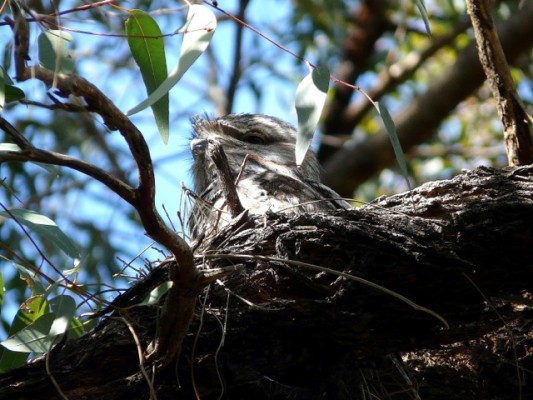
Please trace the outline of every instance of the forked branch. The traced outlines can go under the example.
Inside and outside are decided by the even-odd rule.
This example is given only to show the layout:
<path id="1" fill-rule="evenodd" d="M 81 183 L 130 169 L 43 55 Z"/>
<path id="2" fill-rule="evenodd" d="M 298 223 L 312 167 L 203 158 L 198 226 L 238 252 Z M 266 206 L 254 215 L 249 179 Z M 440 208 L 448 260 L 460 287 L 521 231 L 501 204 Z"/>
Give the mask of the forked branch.
<path id="1" fill-rule="evenodd" d="M 187 332 L 194 308 L 198 285 L 202 285 L 201 275 L 195 267 L 192 252 L 186 241 L 167 226 L 155 207 L 155 181 L 152 161 L 148 146 L 142 134 L 126 115 L 117 108 L 110 99 L 91 83 L 78 75 L 58 73 L 38 66 L 27 66 L 29 50 L 29 34 L 28 23 L 17 4 L 14 0 L 11 4 L 15 20 L 10 22 L 15 38 L 15 58 L 16 80 L 21 81 L 37 79 L 54 88 L 62 97 L 77 96 L 83 99 L 87 105 L 87 109 L 100 115 L 109 129 L 118 130 L 126 142 L 136 164 L 139 185 L 135 188 L 109 174 L 103 170 L 77 159 L 35 148 L 4 120 L 2 126 L 19 146 L 22 151 L 4 152 L 4 160 L 36 161 L 73 168 L 94 178 L 103 183 L 134 207 L 138 213 L 148 236 L 168 249 L 175 258 L 177 265 L 170 273 L 170 278 L 174 283 L 167 297 L 162 316 L 160 332 L 153 349 L 156 356 L 164 359 L 163 363 L 168 364 L 178 354 L 183 338 Z"/>

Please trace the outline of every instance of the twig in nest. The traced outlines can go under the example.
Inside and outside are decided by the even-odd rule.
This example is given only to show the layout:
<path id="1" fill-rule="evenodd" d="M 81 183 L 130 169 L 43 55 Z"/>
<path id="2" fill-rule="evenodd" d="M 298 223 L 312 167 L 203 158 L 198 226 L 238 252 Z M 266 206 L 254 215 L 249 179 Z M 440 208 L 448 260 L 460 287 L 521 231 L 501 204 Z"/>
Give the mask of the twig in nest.
<path id="1" fill-rule="evenodd" d="M 208 153 L 217 168 L 222 183 L 222 187 L 232 218 L 234 218 L 243 212 L 244 209 L 239 199 L 232 174 L 224 150 L 220 144 L 209 142 L 208 149 Z"/>

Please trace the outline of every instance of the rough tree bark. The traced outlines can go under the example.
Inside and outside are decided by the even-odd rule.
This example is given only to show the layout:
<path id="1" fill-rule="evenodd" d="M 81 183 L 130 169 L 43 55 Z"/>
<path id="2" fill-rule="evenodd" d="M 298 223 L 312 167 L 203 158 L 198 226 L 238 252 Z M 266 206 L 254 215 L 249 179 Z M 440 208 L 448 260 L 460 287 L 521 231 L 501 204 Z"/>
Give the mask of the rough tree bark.
<path id="1" fill-rule="evenodd" d="M 420 398 L 443 399 L 505 399 L 532 398 L 533 342 L 533 166 L 497 170 L 485 168 L 467 172 L 451 180 L 428 183 L 408 194 L 380 198 L 356 211 L 340 211 L 332 215 L 304 214 L 292 218 L 274 214 L 250 220 L 242 217 L 210 241 L 200 244 L 196 258 L 199 269 L 233 265 L 237 270 L 220 284 L 213 284 L 196 316 L 176 367 L 156 372 L 152 382 L 158 399 L 194 398 L 195 389 L 202 399 L 218 398 L 223 386 L 226 399 L 277 399 L 358 398 L 360 370 L 380 370 L 376 360 L 388 353 L 403 352 L 406 364 L 418 383 Z M 157 313 L 156 307 L 136 307 L 125 313 L 116 313 L 104 318 L 96 330 L 82 338 L 60 344 L 48 355 L 48 375 L 43 358 L 0 376 L 0 399 L 43 399 L 58 398 L 50 373 L 69 399 L 117 399 L 149 398 L 149 386 L 140 369 L 137 350 L 129 324 L 143 348 L 154 339 Z M 389 294 L 330 272 L 320 272 L 302 263 L 310 263 L 363 278 L 394 291 L 444 317 L 450 328 L 434 316 L 413 308 Z M 166 277 L 165 262 L 136 284 L 117 304 L 137 301 Z M 144 373 L 153 376 L 151 365 L 144 364 Z"/>

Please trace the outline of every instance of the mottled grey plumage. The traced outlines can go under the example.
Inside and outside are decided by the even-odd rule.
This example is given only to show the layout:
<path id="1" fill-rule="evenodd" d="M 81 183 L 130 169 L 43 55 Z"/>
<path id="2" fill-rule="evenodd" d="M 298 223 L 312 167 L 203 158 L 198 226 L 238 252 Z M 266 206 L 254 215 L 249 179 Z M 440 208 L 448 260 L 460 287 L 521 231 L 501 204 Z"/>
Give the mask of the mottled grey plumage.
<path id="1" fill-rule="evenodd" d="M 227 209 L 216 167 L 206 152 L 209 141 L 220 144 L 226 153 L 229 165 L 234 178 L 240 175 L 236 187 L 242 206 L 252 214 L 263 214 L 269 211 L 293 214 L 304 212 L 327 212 L 341 208 L 350 208 L 348 203 L 340 199 L 336 193 L 320 183 L 320 172 L 318 163 L 314 155 L 309 151 L 301 166 L 296 167 L 294 154 L 296 131 L 292 126 L 276 118 L 264 115 L 240 114 L 232 114 L 212 120 L 197 117 L 193 121 L 194 136 L 190 144 L 194 160 L 193 171 L 195 191 L 203 200 L 197 200 L 190 219 L 191 231 L 193 238 L 201 232 L 208 233 L 227 224 L 231 219 Z"/>
<path id="2" fill-rule="evenodd" d="M 210 235 L 229 223 L 231 218 L 216 167 L 207 152 L 209 141 L 220 144 L 224 149 L 232 175 L 237 180 L 236 189 L 242 205 L 252 214 L 263 214 L 269 211 L 296 214 L 304 212 L 330 212 L 337 209 L 348 209 L 352 207 L 332 190 L 320 183 L 320 171 L 318 162 L 312 153 L 308 152 L 301 167 L 296 167 L 294 155 L 296 132 L 292 126 L 278 119 L 266 115 L 233 114 L 210 120 L 197 117 L 193 121 L 194 136 L 190 144 L 194 160 L 192 169 L 197 199 L 189 220 L 192 239 L 202 234 Z M 399 389 L 404 396 L 399 398 L 419 399 L 415 386 L 411 381 L 399 358 L 391 356 L 385 359 L 390 370 L 383 372 L 370 369 L 361 370 L 361 388 L 362 398 L 378 398 L 391 397 L 385 379 L 392 379 L 392 391 Z"/>

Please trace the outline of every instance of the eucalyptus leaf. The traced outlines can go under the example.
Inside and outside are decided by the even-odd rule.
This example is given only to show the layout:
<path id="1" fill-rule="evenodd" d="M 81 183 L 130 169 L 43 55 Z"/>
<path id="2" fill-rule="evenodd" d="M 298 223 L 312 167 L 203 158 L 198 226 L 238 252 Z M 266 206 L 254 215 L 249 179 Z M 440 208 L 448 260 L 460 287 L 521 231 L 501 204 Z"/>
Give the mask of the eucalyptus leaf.
<path id="1" fill-rule="evenodd" d="M 71 55 L 68 50 L 68 44 L 74 39 L 70 33 L 60 30 L 46 30 L 39 35 L 38 40 L 39 56 L 40 64 L 44 67 L 52 71 L 63 73 L 71 73 L 74 69 L 74 63 Z"/>
<path id="2" fill-rule="evenodd" d="M 375 101 L 374 105 L 378 112 L 384 124 L 392 144 L 396 159 L 399 165 L 401 173 L 405 180 L 409 189 L 411 190 L 411 185 L 409 179 L 409 175 L 406 161 L 404 155 L 396 130 L 394 123 L 386 107 L 381 103 Z"/>
<path id="3" fill-rule="evenodd" d="M 0 143 L 0 151 L 5 151 L 16 152 L 21 150 L 19 146 L 13 143 Z"/>
<path id="4" fill-rule="evenodd" d="M 45 164 L 43 163 L 36 162 L 32 164 L 39 166 L 39 167 L 44 169 L 48 172 L 53 174 L 58 175 L 62 172 L 61 171 L 57 166 Z M 20 147 L 17 145 L 13 143 L 0 143 L 0 152 L 5 151 L 14 152 L 18 152 L 22 151 Z"/>
<path id="5" fill-rule="evenodd" d="M 9 330 L 8 334 L 9 338 L 29 325 L 43 315 L 48 311 L 48 304 L 42 296 L 36 296 L 27 300 L 19 309 L 14 318 Z M 4 347 L 0 347 L 0 373 L 2 373 L 20 366 L 26 362 L 28 354 L 12 351 Z"/>
<path id="6" fill-rule="evenodd" d="M 167 293 L 170 288 L 172 287 L 173 283 L 172 281 L 166 281 L 158 286 L 150 292 L 142 302 L 138 304 L 135 305 L 137 306 L 141 306 L 152 305 L 157 304 L 163 295 Z"/>
<path id="7" fill-rule="evenodd" d="M 319 66 L 311 71 L 300 83 L 297 88 L 296 93 L 295 105 L 298 119 L 298 128 L 295 151 L 296 164 L 301 165 L 304 159 L 313 138 L 315 130 L 320 118 L 325 102 L 329 85 L 330 74 L 328 69 L 323 66 Z"/>
<path id="8" fill-rule="evenodd" d="M 16 101 L 23 99 L 25 95 L 24 91 L 19 88 L 12 85 L 6 85 L 5 88 L 5 101 L 6 103 Z"/>
<path id="9" fill-rule="evenodd" d="M 22 265 L 17 263 L 13 263 L 14 267 L 18 271 L 20 279 L 26 282 L 27 286 L 29 287 L 31 291 L 33 296 L 39 296 L 44 294 L 46 290 L 42 283 L 38 274 L 33 270 Z"/>
<path id="10" fill-rule="evenodd" d="M 2 111 L 5 104 L 9 102 L 19 100 L 25 97 L 25 93 L 20 89 L 14 86 L 12 80 L 7 73 L 5 69 L 0 66 L 0 115 Z"/>
<path id="11" fill-rule="evenodd" d="M 164 44 L 161 31 L 155 20 L 148 14 L 140 10 L 131 10 L 128 18 L 125 24 L 125 29 L 128 36 L 128 42 L 132 55 L 140 69 L 148 94 L 153 93 L 165 80 L 167 76 L 167 70 Z M 169 99 L 168 92 L 162 95 L 160 99 L 154 102 L 151 106 L 159 131 L 164 142 L 167 143 L 169 134 Z"/>
<path id="12" fill-rule="evenodd" d="M 10 209 L 9 213 L 4 211 L 0 213 L 1 216 L 12 218 L 16 218 L 17 221 L 25 226 L 32 231 L 48 239 L 66 254 L 73 258 L 80 258 L 80 252 L 75 242 L 62 231 L 52 220 L 45 216 L 30 210 L 22 209 Z"/>
<path id="13" fill-rule="evenodd" d="M 5 104 L 6 98 L 6 89 L 8 76 L 4 69 L 0 66 L 0 116 L 2 112 Z"/>
<path id="14" fill-rule="evenodd" d="M 216 28 L 217 22 L 215 15 L 210 9 L 202 5 L 194 4 L 189 7 L 187 19 L 184 27 L 179 31 L 184 33 L 178 64 L 173 69 L 166 80 L 143 101 L 128 111 L 126 115 L 132 115 L 140 111 L 153 104 L 166 94 L 183 76 L 188 69 L 205 50 L 208 46 Z"/>
<path id="15" fill-rule="evenodd" d="M 2 307 L 5 294 L 5 289 L 4 284 L 2 271 L 0 269 L 0 316 L 1 314 L 1 309 Z"/>
<path id="16" fill-rule="evenodd" d="M 81 337 L 85 332 L 86 334 L 86 330 L 84 326 L 81 321 L 77 318 L 73 318 L 71 322 L 70 326 L 67 331 L 68 337 L 69 339 L 73 339 Z"/>
<path id="17" fill-rule="evenodd" d="M 49 304 L 51 309 L 55 316 L 55 318 L 49 332 L 49 336 L 52 337 L 60 335 L 66 332 L 71 323 L 71 322 L 75 315 L 76 308 L 76 304 L 74 299 L 70 296 L 66 295 L 59 295 L 49 300 Z"/>

